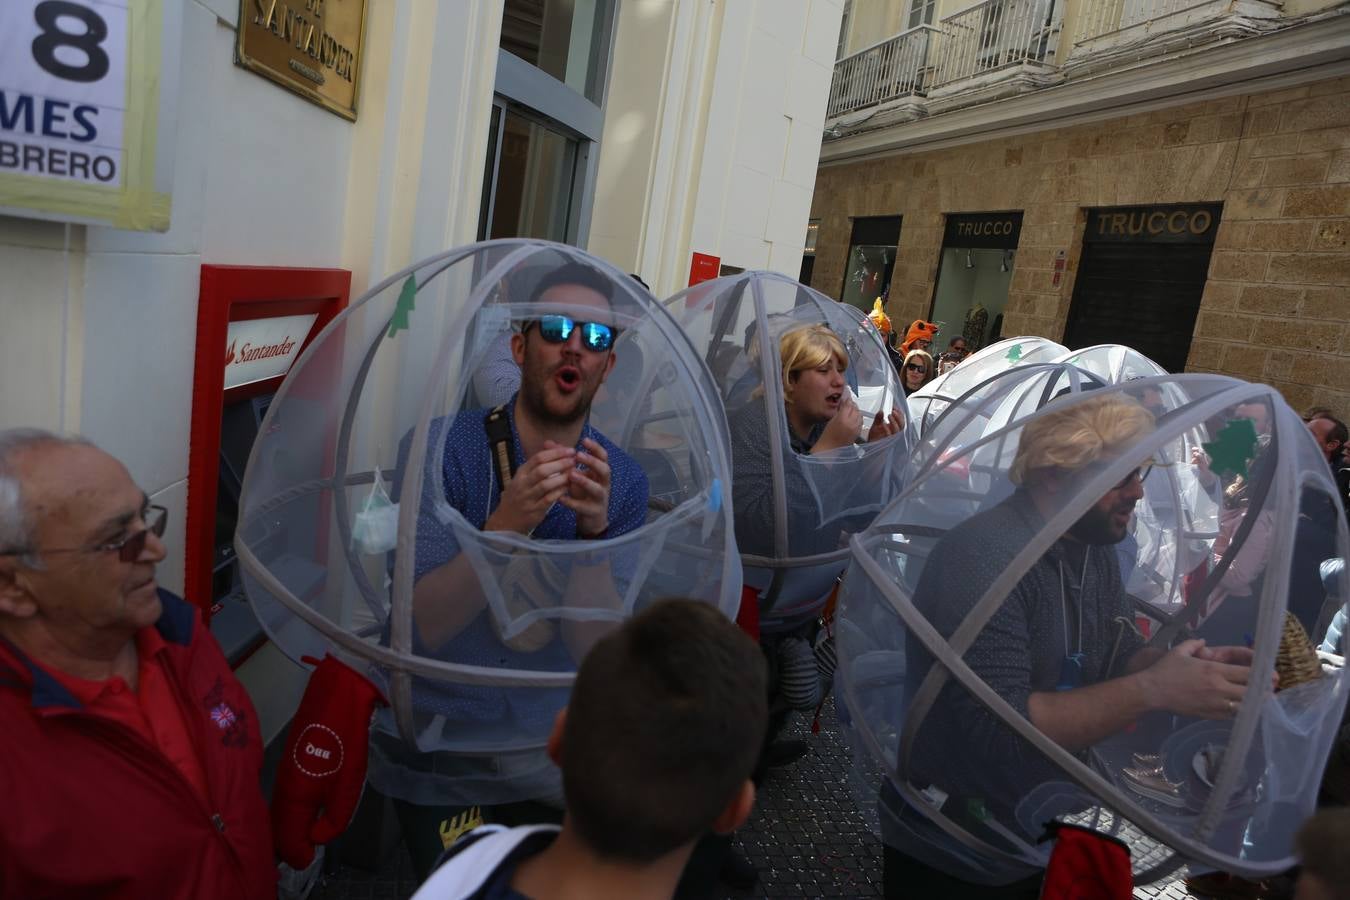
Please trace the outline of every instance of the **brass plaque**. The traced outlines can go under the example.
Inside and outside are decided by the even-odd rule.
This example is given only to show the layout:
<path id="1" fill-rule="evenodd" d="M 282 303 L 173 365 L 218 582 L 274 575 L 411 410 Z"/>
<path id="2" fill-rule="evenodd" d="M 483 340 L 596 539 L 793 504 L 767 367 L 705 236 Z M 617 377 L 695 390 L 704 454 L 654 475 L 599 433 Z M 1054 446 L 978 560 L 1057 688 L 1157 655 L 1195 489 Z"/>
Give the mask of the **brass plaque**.
<path id="1" fill-rule="evenodd" d="M 239 64 L 350 120 L 355 120 L 367 0 L 242 0 L 235 57 Z"/>

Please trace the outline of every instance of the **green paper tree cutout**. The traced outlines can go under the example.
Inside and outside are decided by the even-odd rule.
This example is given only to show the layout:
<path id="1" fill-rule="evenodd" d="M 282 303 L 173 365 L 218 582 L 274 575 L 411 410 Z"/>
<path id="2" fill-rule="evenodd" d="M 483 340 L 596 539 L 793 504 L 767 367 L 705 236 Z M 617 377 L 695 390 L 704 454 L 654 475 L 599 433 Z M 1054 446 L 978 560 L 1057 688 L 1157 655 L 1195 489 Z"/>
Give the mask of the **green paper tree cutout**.
<path id="1" fill-rule="evenodd" d="M 404 282 L 394 311 L 391 317 L 387 338 L 393 338 L 399 330 L 407 330 L 409 326 L 409 317 L 415 306 L 415 296 L 417 289 L 415 276 L 411 275 Z"/>
<path id="2" fill-rule="evenodd" d="M 1021 360 L 1022 354 L 1022 348 L 1020 343 L 1012 346 L 1007 353 L 1005 358 L 1009 361 L 1015 363 Z"/>
<path id="3" fill-rule="evenodd" d="M 1248 474 L 1248 464 L 1255 454 L 1257 435 L 1253 421 L 1246 418 L 1239 418 L 1228 421 L 1218 434 L 1215 441 L 1202 443 L 1202 447 L 1209 456 L 1211 470 L 1221 474 L 1226 472 L 1246 478 Z"/>

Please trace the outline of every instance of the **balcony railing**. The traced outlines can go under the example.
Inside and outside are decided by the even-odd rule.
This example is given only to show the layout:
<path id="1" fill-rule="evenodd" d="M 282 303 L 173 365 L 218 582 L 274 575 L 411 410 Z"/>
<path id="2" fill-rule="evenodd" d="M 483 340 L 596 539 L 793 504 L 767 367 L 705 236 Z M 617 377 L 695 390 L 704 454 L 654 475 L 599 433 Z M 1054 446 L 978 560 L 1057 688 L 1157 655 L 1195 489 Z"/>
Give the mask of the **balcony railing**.
<path id="1" fill-rule="evenodd" d="M 1243 15 L 1253 18 L 1265 18 L 1278 14 L 1279 1 L 1225 0 L 1091 0 L 1082 5 L 1075 37 L 1075 49 L 1091 49 L 1097 46 L 1083 47 L 1086 43 L 1108 35 L 1116 35 L 1115 40 L 1129 40 L 1184 29 L 1199 23 L 1234 15 Z"/>
<path id="2" fill-rule="evenodd" d="M 837 61 L 835 65 L 827 113 L 828 118 L 902 97 L 923 94 L 929 72 L 929 50 L 938 30 L 930 26 L 924 25 L 907 31 Z"/>
<path id="3" fill-rule="evenodd" d="M 1059 27 L 1055 15 L 1054 0 L 986 0 L 941 20 L 934 52 L 934 72 L 930 87 L 934 88 L 1031 62 L 1042 62 L 1054 53 Z"/>

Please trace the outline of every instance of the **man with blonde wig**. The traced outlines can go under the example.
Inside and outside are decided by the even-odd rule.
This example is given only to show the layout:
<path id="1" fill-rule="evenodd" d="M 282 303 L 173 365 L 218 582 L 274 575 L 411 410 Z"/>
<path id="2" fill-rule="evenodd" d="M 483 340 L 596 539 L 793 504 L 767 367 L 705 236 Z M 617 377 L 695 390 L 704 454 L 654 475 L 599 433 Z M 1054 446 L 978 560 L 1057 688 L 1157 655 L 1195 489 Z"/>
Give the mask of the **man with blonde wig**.
<path id="1" fill-rule="evenodd" d="M 1202 640 L 1188 640 L 1171 649 L 1145 649 L 1135 630 L 1113 545 L 1124 539 L 1150 463 L 1142 462 L 1108 490 L 1029 568 L 998 606 L 962 659 L 1007 703 L 1053 742 L 1086 760 L 1088 749 L 1154 711 L 1211 719 L 1230 719 L 1242 699 L 1252 654 L 1245 648 L 1207 648 Z M 917 733 L 908 774 L 910 785 L 942 800 L 942 814 L 987 843 L 1009 852 L 995 860 L 964 847 L 897 797 L 888 802 L 899 811 L 884 830 L 886 896 L 1037 897 L 1041 875 L 1036 869 L 1010 861 L 1016 846 L 1008 830 L 1019 802 L 1037 785 L 1068 778 L 965 689 L 948 680 Z M 937 541 L 915 589 L 914 604 L 946 639 L 950 639 L 990 588 L 1057 511 L 1073 501 L 1082 485 L 1154 429 L 1154 416 L 1127 395 L 1113 393 L 1064 400 L 1026 424 L 1008 477 L 1017 488 L 1009 498 L 961 523 Z M 917 692 L 934 661 L 916 640 L 909 641 L 908 693 Z"/>

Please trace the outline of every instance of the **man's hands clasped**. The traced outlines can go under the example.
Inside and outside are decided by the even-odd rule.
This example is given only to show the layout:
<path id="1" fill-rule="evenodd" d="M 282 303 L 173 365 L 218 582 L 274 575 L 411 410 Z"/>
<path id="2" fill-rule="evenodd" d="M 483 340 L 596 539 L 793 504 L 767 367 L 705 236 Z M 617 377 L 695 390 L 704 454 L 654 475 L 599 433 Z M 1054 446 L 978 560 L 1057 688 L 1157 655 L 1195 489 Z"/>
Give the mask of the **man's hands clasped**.
<path id="1" fill-rule="evenodd" d="M 576 512 L 578 537 L 600 537 L 607 529 L 611 472 L 606 451 L 598 442 L 586 437 L 580 450 L 549 441 L 523 464 L 504 489 L 498 507 L 485 522 L 485 531 L 512 531 L 528 536 L 541 523 L 555 503 L 560 503 Z"/>

